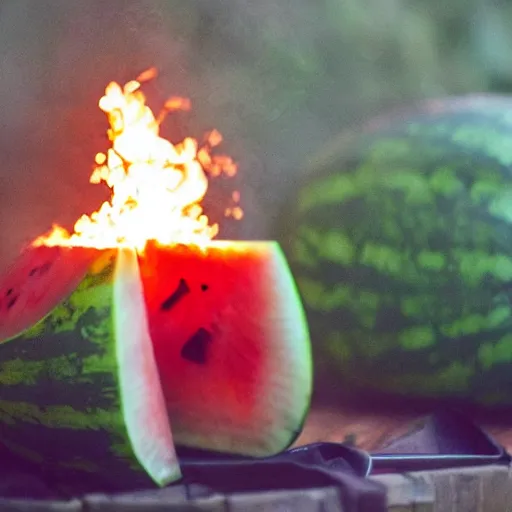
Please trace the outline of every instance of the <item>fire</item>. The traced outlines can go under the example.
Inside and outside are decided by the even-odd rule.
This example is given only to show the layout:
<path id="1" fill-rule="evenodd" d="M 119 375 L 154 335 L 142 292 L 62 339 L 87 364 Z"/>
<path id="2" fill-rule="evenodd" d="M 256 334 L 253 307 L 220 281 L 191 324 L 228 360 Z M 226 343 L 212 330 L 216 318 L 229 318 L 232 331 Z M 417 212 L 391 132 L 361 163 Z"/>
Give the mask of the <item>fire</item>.
<path id="1" fill-rule="evenodd" d="M 146 99 L 141 90 L 142 83 L 155 77 L 156 71 L 152 69 L 143 73 L 135 80 L 130 81 L 122 87 L 117 82 L 110 82 L 99 102 L 100 109 L 106 113 L 110 126 L 107 133 L 111 146 L 106 153 L 98 153 L 95 157 L 95 166 L 89 180 L 93 184 L 105 183 L 111 190 L 111 199 L 90 215 L 82 215 L 74 225 L 74 232 L 70 233 L 61 226 L 54 225 L 50 232 L 37 238 L 33 245 L 52 245 L 93 247 L 101 249 L 122 246 L 132 246 L 142 253 L 149 239 L 164 245 L 179 243 L 205 245 L 218 234 L 218 224 L 211 224 L 200 203 L 206 194 L 208 186 L 208 175 L 217 176 L 223 173 L 231 177 L 236 173 L 237 167 L 230 157 L 213 155 L 210 150 L 222 142 L 222 135 L 216 130 L 209 133 L 203 146 L 199 147 L 198 140 L 188 137 L 176 146 L 159 135 L 160 125 L 168 113 L 178 110 L 190 110 L 190 100 L 173 96 L 166 101 L 162 112 L 157 118 L 146 104 Z M 226 214 L 241 219 L 242 211 L 238 205 L 239 193 L 233 193 L 234 207 L 226 208 Z"/>

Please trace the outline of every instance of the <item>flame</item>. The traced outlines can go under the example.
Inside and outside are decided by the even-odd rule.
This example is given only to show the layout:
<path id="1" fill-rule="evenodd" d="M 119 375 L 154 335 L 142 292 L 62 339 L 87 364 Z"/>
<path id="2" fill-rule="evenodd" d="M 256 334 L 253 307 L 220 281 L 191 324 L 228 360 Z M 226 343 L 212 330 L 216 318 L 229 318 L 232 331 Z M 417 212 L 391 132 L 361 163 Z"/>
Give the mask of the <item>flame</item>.
<path id="1" fill-rule="evenodd" d="M 135 80 L 130 81 L 122 87 L 117 82 L 110 82 L 99 102 L 100 109 L 106 113 L 110 126 L 107 133 L 111 146 L 106 153 L 98 153 L 95 157 L 95 166 L 89 181 L 94 184 L 106 183 L 112 192 L 110 200 L 104 202 L 98 210 L 89 215 L 82 215 L 75 224 L 73 234 L 56 224 L 50 232 L 37 238 L 32 245 L 54 245 L 91 247 L 102 249 L 123 246 L 132 246 L 142 253 L 149 240 L 154 240 L 163 245 L 171 245 L 177 243 L 205 245 L 218 234 L 218 225 L 210 223 L 200 204 L 208 189 L 208 175 L 215 177 L 223 173 L 230 177 L 236 173 L 237 167 L 230 157 L 211 154 L 211 149 L 222 142 L 222 135 L 215 129 L 207 135 L 205 144 L 200 148 L 195 138 L 187 137 L 180 144 L 174 145 L 159 135 L 160 124 L 168 113 L 179 110 L 190 110 L 190 100 L 173 96 L 166 101 L 162 112 L 157 118 L 146 104 L 146 98 L 140 89 L 142 83 L 155 77 L 157 71 L 153 68 L 144 72 Z M 242 211 L 238 205 L 239 193 L 234 193 L 233 198 L 235 206 L 226 209 L 226 214 L 241 219 Z"/>

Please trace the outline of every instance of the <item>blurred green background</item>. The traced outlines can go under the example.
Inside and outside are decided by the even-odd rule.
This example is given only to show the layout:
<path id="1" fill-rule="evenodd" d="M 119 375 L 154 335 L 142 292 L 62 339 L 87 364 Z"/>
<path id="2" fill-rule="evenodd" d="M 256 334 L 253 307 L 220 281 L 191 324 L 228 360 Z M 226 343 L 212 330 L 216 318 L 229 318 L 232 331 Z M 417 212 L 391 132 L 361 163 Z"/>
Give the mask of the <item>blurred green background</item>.
<path id="1" fill-rule="evenodd" d="M 226 138 L 222 149 L 239 161 L 240 173 L 234 181 L 214 180 L 206 202 L 208 212 L 221 223 L 223 238 L 271 238 L 283 199 L 294 188 L 307 160 L 341 130 L 386 109 L 422 98 L 480 92 L 508 93 L 512 85 L 512 2 L 501 0 L 245 0 L 1 0 L 0 13 L 0 264 L 7 262 L 22 245 L 57 222 L 70 225 L 80 214 L 94 210 L 108 195 L 104 188 L 87 184 L 95 152 L 105 148 L 106 120 L 96 104 L 109 80 L 125 82 L 152 65 L 160 69 L 160 77 L 146 88 L 152 106 L 157 110 L 166 97 L 177 93 L 192 98 L 193 113 L 175 115 L 165 124 L 166 133 L 173 141 L 217 127 Z M 226 197 L 233 188 L 241 189 L 245 217 L 241 222 L 221 221 Z"/>

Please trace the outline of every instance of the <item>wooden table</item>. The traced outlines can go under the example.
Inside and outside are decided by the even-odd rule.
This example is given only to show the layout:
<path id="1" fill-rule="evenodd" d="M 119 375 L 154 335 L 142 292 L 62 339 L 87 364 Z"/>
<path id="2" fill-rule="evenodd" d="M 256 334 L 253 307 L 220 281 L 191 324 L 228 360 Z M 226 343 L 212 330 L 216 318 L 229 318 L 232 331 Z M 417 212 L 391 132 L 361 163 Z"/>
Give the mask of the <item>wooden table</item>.
<path id="1" fill-rule="evenodd" d="M 343 408 L 323 407 L 316 407 L 311 410 L 301 435 L 295 445 L 321 441 L 336 442 L 350 442 L 362 449 L 369 451 L 376 451 L 397 437 L 403 435 L 412 429 L 416 423 L 428 414 L 428 410 L 392 409 L 388 412 L 352 408 L 347 406 Z M 485 411 L 479 411 L 471 414 L 471 419 L 504 446 L 506 450 L 512 453 L 512 412 L 501 412 L 492 414 Z"/>

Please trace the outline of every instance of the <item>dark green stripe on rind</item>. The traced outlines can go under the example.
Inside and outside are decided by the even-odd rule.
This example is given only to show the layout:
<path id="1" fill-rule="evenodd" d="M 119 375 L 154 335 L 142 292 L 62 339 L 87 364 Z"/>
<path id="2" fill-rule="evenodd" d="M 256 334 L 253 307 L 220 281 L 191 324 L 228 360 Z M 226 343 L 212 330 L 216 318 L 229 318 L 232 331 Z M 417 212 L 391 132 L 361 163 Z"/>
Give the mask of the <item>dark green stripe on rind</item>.
<path id="1" fill-rule="evenodd" d="M 330 367 L 331 382 L 356 382 L 371 388 L 409 394 L 465 398 L 476 401 L 512 404 L 512 234 L 512 100 L 502 100 L 498 108 L 493 100 L 487 111 L 483 99 L 475 107 L 471 102 L 426 115 L 425 111 L 382 123 L 378 129 L 366 131 L 318 173 L 311 176 L 299 192 L 291 217 L 288 211 L 283 244 L 307 308 L 317 366 Z"/>
<path id="2" fill-rule="evenodd" d="M 121 489 L 150 484 L 150 480 L 134 455 L 121 407 L 113 316 L 113 276 L 115 260 L 103 261 L 104 267 L 88 274 L 73 294 L 43 320 L 26 332 L 0 345 L 0 441 L 15 453 L 27 456 L 53 474 L 68 480 L 71 474 L 85 475 L 79 485 L 86 485 L 91 477 L 96 484 L 100 480 L 111 488 Z"/>

